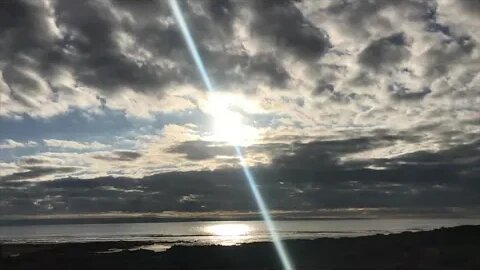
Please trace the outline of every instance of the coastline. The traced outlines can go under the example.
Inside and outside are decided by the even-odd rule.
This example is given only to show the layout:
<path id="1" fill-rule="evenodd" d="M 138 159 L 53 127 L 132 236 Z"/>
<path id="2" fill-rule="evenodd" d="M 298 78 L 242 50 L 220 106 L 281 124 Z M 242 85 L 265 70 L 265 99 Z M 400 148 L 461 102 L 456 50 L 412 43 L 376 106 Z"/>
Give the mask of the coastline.
<path id="1" fill-rule="evenodd" d="M 156 244 L 150 241 L 140 242 L 117 241 L 109 242 L 46 244 L 1 244 L 2 257 L 0 261 L 0 269 L 171 269 L 281 269 L 271 242 L 248 243 L 236 246 L 189 246 L 175 245 L 163 252 L 155 252 L 140 247 Z M 297 270 L 304 269 L 480 269 L 480 226 L 467 225 L 456 227 L 417 232 L 405 232 L 396 234 L 338 238 L 320 238 L 312 240 L 288 240 L 284 242 L 295 265 Z"/>

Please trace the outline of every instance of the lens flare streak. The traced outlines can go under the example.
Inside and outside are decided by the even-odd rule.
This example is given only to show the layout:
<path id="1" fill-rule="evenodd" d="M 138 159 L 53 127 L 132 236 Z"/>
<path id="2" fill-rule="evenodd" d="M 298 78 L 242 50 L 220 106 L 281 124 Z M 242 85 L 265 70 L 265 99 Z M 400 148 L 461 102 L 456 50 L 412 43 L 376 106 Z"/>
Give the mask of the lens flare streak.
<path id="1" fill-rule="evenodd" d="M 255 181 L 254 177 L 249 168 L 238 145 L 234 145 L 235 150 L 240 161 L 241 166 L 257 204 L 271 237 L 278 255 L 285 270 L 294 270 L 287 253 L 279 236 L 276 231 L 275 226 L 267 207 Z M 176 0 L 168 0 L 176 21 L 186 42 L 188 49 L 194 61 L 204 83 L 209 92 L 215 92 L 195 43 L 179 6 Z"/>

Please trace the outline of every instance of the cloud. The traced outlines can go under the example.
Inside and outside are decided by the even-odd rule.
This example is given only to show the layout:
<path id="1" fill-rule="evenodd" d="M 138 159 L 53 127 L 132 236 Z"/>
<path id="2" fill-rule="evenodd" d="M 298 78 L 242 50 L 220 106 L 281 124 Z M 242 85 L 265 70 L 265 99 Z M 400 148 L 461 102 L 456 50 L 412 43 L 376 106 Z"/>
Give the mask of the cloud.
<path id="1" fill-rule="evenodd" d="M 137 152 L 125 150 L 118 150 L 110 153 L 103 153 L 95 154 L 93 157 L 96 159 L 104 160 L 109 161 L 132 161 L 137 159 L 142 156 L 142 154 Z"/>
<path id="2" fill-rule="evenodd" d="M 410 53 L 408 49 L 408 43 L 407 38 L 404 33 L 397 33 L 390 36 L 379 39 L 374 41 L 365 48 L 359 55 L 359 62 L 364 65 L 375 70 L 377 72 L 386 72 L 388 67 L 389 68 L 395 67 L 395 65 L 403 61 L 407 61 L 410 57 Z"/>
<path id="3" fill-rule="evenodd" d="M 46 146 L 54 148 L 59 148 L 80 149 L 78 150 L 87 149 L 99 149 L 109 147 L 106 145 L 95 141 L 93 142 L 85 142 L 85 143 L 74 141 L 65 140 L 51 139 L 45 139 L 43 140 Z"/>
<path id="4" fill-rule="evenodd" d="M 214 158 L 218 156 L 227 156 L 234 157 L 236 156 L 235 151 L 233 147 L 229 145 L 223 145 L 219 146 L 207 141 L 186 141 L 172 147 L 169 151 L 173 153 L 180 153 L 185 154 L 185 157 L 190 160 L 201 160 L 210 159 Z"/>
<path id="5" fill-rule="evenodd" d="M 21 148 L 30 147 L 34 147 L 38 145 L 36 142 L 32 141 L 24 142 L 20 142 L 10 139 L 5 139 L 7 140 L 3 140 L 0 144 L 0 149 L 8 149 Z"/>
<path id="6" fill-rule="evenodd" d="M 330 47 L 327 33 L 317 26 L 306 20 L 302 13 L 297 9 L 291 1 L 285 1 L 256 1 L 253 9 L 256 13 L 251 27 L 254 33 L 262 37 L 267 39 L 274 44 L 274 46 L 279 47 L 291 52 L 297 56 L 310 61 L 314 61 L 325 53 Z M 286 20 L 290 23 L 285 24 Z"/>
<path id="7" fill-rule="evenodd" d="M 135 38 L 127 30 L 135 27 L 125 21 L 126 25 L 120 25 L 120 17 L 129 14 L 123 14 L 113 6 L 106 2 L 101 4 L 93 2 L 71 3 L 67 1 L 18 1 L 14 4 L 8 5 L 4 11 L 2 32 L 8 33 L 2 43 L 2 76 L 3 80 L 2 95 L 7 99 L 2 99 L 3 115 L 12 116 L 24 113 L 39 117 L 47 117 L 66 112 L 71 106 L 97 111 L 102 104 L 97 98 L 127 89 L 143 92 L 153 89 L 159 89 L 161 84 L 166 84 L 180 76 L 175 69 L 150 60 L 144 61 L 137 59 L 143 48 L 128 47 Z M 167 29 L 157 28 L 155 35 L 159 35 L 171 33 L 178 34 Z M 9 14 L 22 14 L 21 20 Z M 108 100 L 102 103 L 108 106 Z M 40 106 L 47 103 L 51 106 Z"/>
<path id="8" fill-rule="evenodd" d="M 17 163 L 21 165 L 30 166 L 38 165 L 43 164 L 55 164 L 60 165 L 58 164 L 63 164 L 64 162 L 62 159 L 54 158 L 46 156 L 22 156 L 18 161 Z"/>
<path id="9" fill-rule="evenodd" d="M 28 170 L 26 171 L 13 173 L 9 175 L 3 176 L 0 179 L 3 181 L 10 181 L 29 180 L 37 178 L 51 175 L 55 175 L 58 177 L 70 173 L 74 172 L 79 169 L 75 167 L 63 167 L 55 166 L 57 167 L 41 166 L 28 166 L 22 168 Z"/>
<path id="10" fill-rule="evenodd" d="M 424 88 L 420 90 L 416 91 L 412 91 L 412 90 L 407 88 L 401 84 L 395 83 L 391 85 L 388 88 L 394 98 L 400 100 L 416 100 L 424 98 L 424 97 L 432 92 L 430 88 Z"/>
<path id="11" fill-rule="evenodd" d="M 340 157 L 347 153 L 357 153 L 381 144 L 396 142 L 397 137 L 384 137 L 328 142 L 316 142 L 295 145 L 291 152 L 287 152 L 273 160 L 271 165 L 252 167 L 259 188 L 272 209 L 280 211 L 320 211 L 324 209 L 336 209 L 339 213 L 351 209 L 370 209 L 365 211 L 387 216 L 392 213 L 400 212 L 411 214 L 421 212 L 425 215 L 450 214 L 453 208 L 466 213 L 478 206 L 478 195 L 480 188 L 476 180 L 479 176 L 479 171 L 474 169 L 480 165 L 479 142 L 434 153 L 429 152 L 417 153 L 385 159 L 343 162 Z M 2 189 L 0 193 L 6 202 L 10 202 L 4 210 L 8 212 L 15 210 L 25 214 L 32 210 L 28 206 L 38 199 L 48 199 L 55 208 L 39 207 L 32 211 L 64 213 L 92 213 L 122 211 L 128 213 L 172 211 L 255 211 L 256 207 L 251 197 L 250 191 L 240 168 L 224 168 L 215 170 L 162 173 L 137 179 L 122 177 L 100 177 L 89 179 L 64 178 L 53 181 L 36 182 L 28 184 L 24 183 L 21 189 Z M 20 198 L 26 198 L 22 202 L 25 206 L 17 205 Z M 21 175 L 15 175 L 8 179 L 19 179 Z"/>

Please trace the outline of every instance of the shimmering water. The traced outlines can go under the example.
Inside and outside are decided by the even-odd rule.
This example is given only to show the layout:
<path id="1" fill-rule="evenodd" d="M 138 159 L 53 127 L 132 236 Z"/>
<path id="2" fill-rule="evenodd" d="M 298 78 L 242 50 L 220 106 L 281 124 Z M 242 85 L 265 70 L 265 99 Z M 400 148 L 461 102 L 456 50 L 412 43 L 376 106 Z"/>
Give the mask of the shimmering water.
<path id="1" fill-rule="evenodd" d="M 177 243 L 198 245 L 211 244 L 232 245 L 244 243 L 269 240 L 268 232 L 262 221 L 219 221 L 215 222 L 180 222 L 158 223 L 130 223 L 108 224 L 83 224 L 49 225 L 9 226 L 0 226 L 0 242 L 22 242 L 45 243 L 80 242 L 109 241 L 156 241 L 161 248 Z M 430 230 L 436 228 L 470 224 L 480 224 L 480 219 L 369 219 L 367 220 L 311 220 L 277 221 L 276 224 L 278 232 L 283 239 L 310 239 L 322 237 L 351 237 L 365 235 L 395 233 L 406 231 Z"/>

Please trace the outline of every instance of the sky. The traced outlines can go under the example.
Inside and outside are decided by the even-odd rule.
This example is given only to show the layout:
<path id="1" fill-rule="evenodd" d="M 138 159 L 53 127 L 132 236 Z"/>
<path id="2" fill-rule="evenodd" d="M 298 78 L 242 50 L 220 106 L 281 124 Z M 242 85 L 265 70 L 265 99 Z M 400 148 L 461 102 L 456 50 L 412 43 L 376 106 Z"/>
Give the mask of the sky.
<path id="1" fill-rule="evenodd" d="M 427 217 L 434 216 L 457 217 L 478 216 L 480 212 L 480 52 L 480 2 L 472 0 L 408 0 L 236 1 L 230 0 L 178 1 L 216 91 L 212 94 L 206 90 L 166 1 L 126 1 L 20 0 L 0 2 L 0 196 L 0 217 L 21 216 L 102 216 L 115 215 L 214 216 L 223 215 L 240 216 L 255 212 L 257 208 L 232 145 L 238 145 L 256 178 L 259 189 L 274 215 L 289 217 Z"/>

